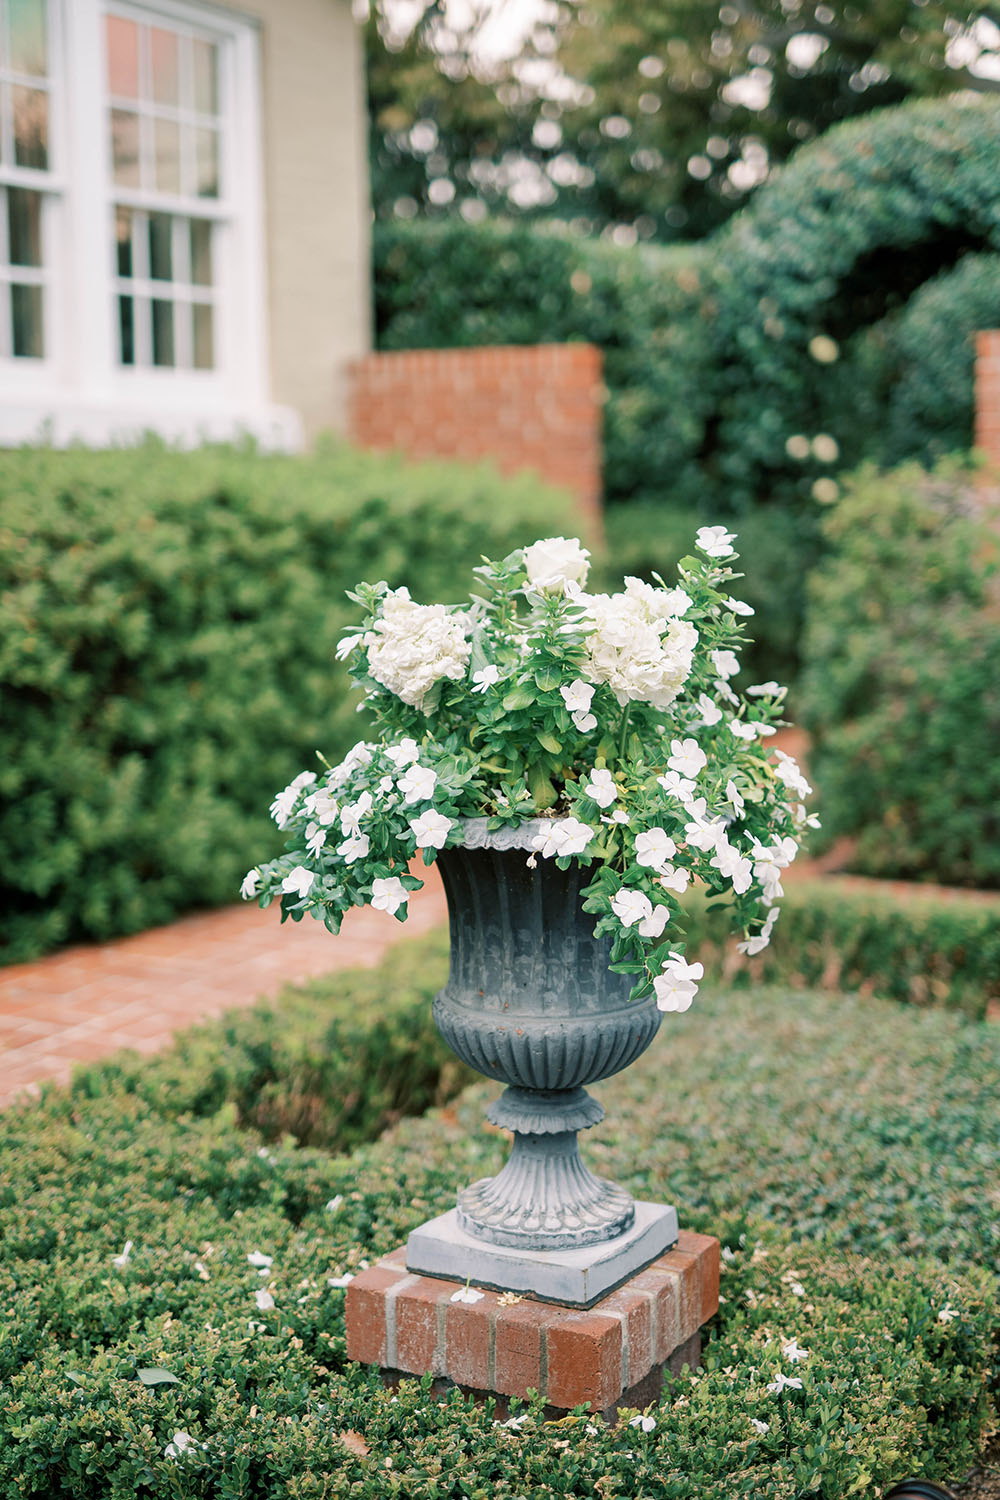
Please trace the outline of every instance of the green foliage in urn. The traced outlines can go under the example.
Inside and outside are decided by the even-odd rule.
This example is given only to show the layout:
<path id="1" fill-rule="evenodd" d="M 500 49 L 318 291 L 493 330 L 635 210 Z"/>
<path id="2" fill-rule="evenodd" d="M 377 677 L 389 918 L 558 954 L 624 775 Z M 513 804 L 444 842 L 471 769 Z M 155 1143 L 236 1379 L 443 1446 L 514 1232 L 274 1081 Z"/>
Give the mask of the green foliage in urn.
<path id="1" fill-rule="evenodd" d="M 241 872 L 270 837 L 260 810 L 267 793 L 321 742 L 336 754 L 349 745 L 354 721 L 346 673 L 332 663 L 334 646 L 349 617 L 343 591 L 361 574 L 372 573 L 434 592 L 452 590 L 485 546 L 505 551 L 518 540 L 563 522 L 565 499 L 532 480 L 500 480 L 490 469 L 444 464 L 415 466 L 339 448 L 308 457 L 282 457 L 223 447 L 185 454 L 148 445 L 108 452 L 21 450 L 0 455 L 0 853 L 4 887 L 0 910 L 0 962 L 32 957 L 64 941 L 109 937 L 166 921 L 186 908 L 227 901 Z"/>
<path id="2" fill-rule="evenodd" d="M 865 468 L 853 479 L 825 525 L 830 555 L 811 580 L 809 623 L 804 645 L 806 668 L 800 684 L 803 721 L 815 740 L 810 765 L 823 792 L 824 838 L 850 835 L 855 841 L 850 867 L 864 874 L 987 888 L 1000 888 L 1000 577 L 1000 543 L 973 474 L 952 464 L 929 475 L 915 465 L 882 475 Z"/>

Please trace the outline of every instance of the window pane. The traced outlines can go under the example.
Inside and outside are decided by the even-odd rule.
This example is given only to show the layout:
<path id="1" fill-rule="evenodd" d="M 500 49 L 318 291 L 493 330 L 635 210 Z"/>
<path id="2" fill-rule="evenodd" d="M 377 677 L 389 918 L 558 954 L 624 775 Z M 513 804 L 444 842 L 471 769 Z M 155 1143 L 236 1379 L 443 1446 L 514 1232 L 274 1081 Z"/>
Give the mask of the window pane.
<path id="1" fill-rule="evenodd" d="M 42 266 L 41 239 L 41 194 L 23 189 L 9 188 L 7 193 L 8 203 L 10 263 L 14 265 L 37 267 Z"/>
<path id="2" fill-rule="evenodd" d="M 118 208 L 116 212 L 116 261 L 118 274 L 123 277 L 133 277 L 132 227 L 132 214 L 128 209 Z"/>
<path id="3" fill-rule="evenodd" d="M 153 363 L 157 366 L 173 366 L 175 362 L 174 353 L 174 328 L 173 321 L 174 307 L 172 302 L 164 300 L 154 299 L 152 305 Z"/>
<path id="4" fill-rule="evenodd" d="M 155 162 L 155 186 L 158 191 L 176 193 L 181 192 L 180 144 L 180 132 L 178 124 L 171 120 L 155 119 L 154 124 Z"/>
<path id="5" fill-rule="evenodd" d="M 23 87 L 15 87 L 11 90 L 13 107 L 15 151 L 15 163 L 20 166 L 46 170 L 48 163 L 48 96 L 45 91 Z"/>
<path id="6" fill-rule="evenodd" d="M 196 303 L 192 305 L 193 321 L 193 360 L 195 369 L 210 369 L 214 367 L 213 335 L 213 307 L 209 304 Z"/>
<path id="7" fill-rule="evenodd" d="M 172 232 L 172 219 L 169 214 L 151 213 L 149 217 L 149 252 L 150 274 L 152 279 L 169 281 L 173 279 L 171 246 Z"/>
<path id="8" fill-rule="evenodd" d="M 11 286 L 12 329 L 13 335 L 13 354 L 18 357 L 42 358 L 43 354 L 42 319 L 42 289 L 38 286 L 21 285 L 14 282 Z"/>
<path id="9" fill-rule="evenodd" d="M 123 365 L 133 365 L 135 361 L 134 334 L 134 300 L 130 297 L 122 296 L 118 298 L 119 312 L 120 350 L 120 360 Z"/>
<path id="10" fill-rule="evenodd" d="M 194 39 L 193 44 L 194 106 L 199 113 L 218 114 L 217 49 L 215 45 Z"/>
<path id="11" fill-rule="evenodd" d="M 10 35 L 9 59 L 12 71 L 38 76 L 47 76 L 47 45 L 45 0 L 8 0 Z"/>
<path id="12" fill-rule="evenodd" d="M 177 105 L 179 101 L 179 80 L 178 37 L 174 32 L 153 28 L 151 32 L 152 85 L 154 101 L 161 104 Z"/>
<path id="13" fill-rule="evenodd" d="M 138 27 L 135 22 L 119 17 L 109 15 L 106 19 L 106 35 L 109 90 L 112 95 L 132 99 L 138 99 L 139 87 Z"/>
<path id="14" fill-rule="evenodd" d="M 193 219 L 190 222 L 190 254 L 191 280 L 194 285 L 212 286 L 211 233 L 211 225 L 209 221 Z"/>
<path id="15" fill-rule="evenodd" d="M 113 109 L 111 114 L 112 151 L 114 180 L 120 185 L 137 188 L 140 184 L 139 157 L 139 117 L 135 112 Z"/>
<path id="16" fill-rule="evenodd" d="M 195 135 L 196 177 L 196 191 L 198 196 L 217 197 L 219 193 L 218 136 L 217 131 L 205 129 L 196 129 Z"/>

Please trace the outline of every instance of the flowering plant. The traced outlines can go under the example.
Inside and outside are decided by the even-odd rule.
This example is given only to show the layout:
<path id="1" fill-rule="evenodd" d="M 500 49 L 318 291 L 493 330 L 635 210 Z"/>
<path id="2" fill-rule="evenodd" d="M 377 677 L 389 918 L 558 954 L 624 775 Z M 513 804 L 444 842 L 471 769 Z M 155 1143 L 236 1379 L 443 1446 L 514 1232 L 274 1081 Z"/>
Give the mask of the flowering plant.
<path id="1" fill-rule="evenodd" d="M 785 690 L 772 681 L 736 691 L 740 637 L 751 608 L 730 594 L 734 536 L 718 525 L 697 531 L 698 556 L 681 560 L 678 588 L 627 577 L 622 593 L 586 593 L 589 554 L 576 539 L 550 538 L 475 569 L 479 590 L 466 606 L 422 605 L 382 583 L 360 585 L 352 597 L 365 618 L 337 647 L 376 722 L 374 738 L 357 743 L 339 765 L 302 773 L 274 799 L 271 814 L 289 836 L 288 853 L 248 872 L 241 893 L 265 906 L 280 896 L 283 916 L 298 920 L 308 911 L 336 932 L 349 907 L 367 904 L 405 919 L 409 894 L 423 883 L 408 868 L 419 850 L 430 865 L 440 849 L 463 842 L 463 819 L 486 818 L 491 829 L 534 821 L 528 864 L 551 858 L 563 869 L 576 859 L 593 871 L 583 899 L 598 934 L 611 935 L 610 967 L 635 975 L 633 998 L 654 992 L 661 1010 L 687 1010 L 703 968 L 684 959 L 679 898 L 692 879 L 730 900 L 743 951 L 753 954 L 767 946 L 778 910 L 782 873 L 796 855 L 809 787 L 792 758 L 766 745 L 780 719 Z"/>

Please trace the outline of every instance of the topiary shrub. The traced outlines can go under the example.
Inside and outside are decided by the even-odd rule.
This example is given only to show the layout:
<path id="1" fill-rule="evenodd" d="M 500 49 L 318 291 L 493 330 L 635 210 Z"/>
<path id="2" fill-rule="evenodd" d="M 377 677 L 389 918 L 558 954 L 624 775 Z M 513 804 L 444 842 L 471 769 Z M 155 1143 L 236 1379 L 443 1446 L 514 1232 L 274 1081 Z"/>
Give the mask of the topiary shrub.
<path id="1" fill-rule="evenodd" d="M 847 484 L 845 496 L 827 518 L 824 535 L 831 552 L 811 578 L 800 695 L 801 720 L 814 739 L 809 766 L 821 793 L 822 842 L 849 834 L 855 841 L 850 868 L 869 875 L 992 888 L 1000 887 L 1000 587 L 1000 543 L 968 471 L 946 464 L 930 474 L 913 464 L 884 475 L 866 467 Z"/>
<path id="2" fill-rule="evenodd" d="M 281 848 L 265 812 L 270 796 L 319 749 L 333 759 L 358 735 L 346 677 L 333 660 L 334 646 L 352 608 L 344 594 L 361 577 L 408 584 L 418 600 L 456 594 L 484 548 L 496 554 L 571 525 L 567 498 L 529 479 L 501 480 L 491 469 L 445 464 L 406 465 L 393 458 L 335 449 L 310 457 L 269 456 L 223 447 L 184 454 L 150 446 L 108 452 L 21 450 L 0 454 L 0 962 L 29 958 L 67 940 L 108 937 L 164 922 L 185 909 L 235 899 L 241 873 L 265 850 Z"/>

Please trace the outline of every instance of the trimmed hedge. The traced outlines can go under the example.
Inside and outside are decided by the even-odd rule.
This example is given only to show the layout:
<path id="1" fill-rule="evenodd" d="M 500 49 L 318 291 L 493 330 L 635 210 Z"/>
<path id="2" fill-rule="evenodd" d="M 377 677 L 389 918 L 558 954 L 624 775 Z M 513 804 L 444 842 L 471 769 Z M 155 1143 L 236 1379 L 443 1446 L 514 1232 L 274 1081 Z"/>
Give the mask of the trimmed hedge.
<path id="1" fill-rule="evenodd" d="M 110 452 L 21 450 L 0 453 L 0 862 L 0 962 L 30 958 L 71 939 L 108 937 L 165 922 L 186 908 L 233 900 L 242 872 L 280 841 L 265 812 L 274 791 L 320 750 L 333 759 L 358 735 L 345 673 L 331 660 L 338 636 L 353 614 L 344 592 L 364 577 L 409 585 L 418 600 L 456 595 L 484 550 L 493 556 L 570 524 L 567 499 L 530 479 L 502 480 L 486 467 L 402 462 L 339 448 L 295 458 L 220 447 L 184 454 L 149 445 Z"/>
<path id="2" fill-rule="evenodd" d="M 813 881 L 787 880 L 776 935 L 765 952 L 751 959 L 735 953 L 721 909 L 709 907 L 696 892 L 684 901 L 687 945 L 713 974 L 723 974 L 727 983 L 742 985 L 792 984 L 834 993 L 853 991 L 920 1006 L 943 1005 L 983 1021 L 993 1006 L 1000 1006 L 1000 899 L 990 903 L 955 893 L 947 899 L 928 893 L 903 894 L 879 888 L 878 882 L 856 884 L 829 877 Z"/>
<path id="3" fill-rule="evenodd" d="M 430 1500 L 527 1496 L 816 1500 L 876 1492 L 911 1471 L 955 1476 L 971 1464 L 988 1422 L 996 1313 L 997 1221 L 989 1209 L 1000 1039 L 947 1013 L 774 991 L 731 995 L 705 992 L 690 1014 L 669 1018 L 649 1054 L 602 1090 L 610 1115 L 586 1149 L 602 1170 L 648 1196 L 675 1197 L 687 1225 L 721 1234 L 728 1247 L 720 1313 L 712 1323 L 702 1371 L 671 1380 L 649 1434 L 574 1417 L 554 1425 L 532 1408 L 517 1432 L 455 1395 L 438 1404 L 418 1381 L 392 1392 L 344 1358 L 343 1291 L 326 1283 L 398 1243 L 413 1224 L 448 1205 L 458 1184 L 496 1168 L 506 1145 L 481 1127 L 481 1107 L 496 1085 L 477 1086 L 441 1117 L 405 1120 L 382 1141 L 337 1158 L 237 1130 L 232 1107 L 179 1115 L 166 1058 L 149 1063 L 148 1086 L 129 1092 L 115 1068 L 87 1070 L 90 1084 L 0 1116 L 0 1292 L 6 1312 L 0 1342 L 0 1494 L 43 1500 L 162 1496 Z M 444 974 L 444 935 L 410 951 L 414 1006 L 425 1007 Z M 370 977 L 336 976 L 310 999 L 330 1020 L 355 1013 Z M 766 1391 L 779 1369 L 803 1379 L 803 1390 Z M 164 1452 L 179 1429 L 203 1444 L 169 1458 Z M 663 1110 L 663 1064 L 685 1089 Z M 780 1348 L 791 1337 L 810 1353 L 792 1368 Z M 264 1278 L 246 1263 L 253 1250 L 275 1257 Z M 288 1002 L 293 1033 L 305 1018 L 300 996 Z M 146 1386 L 137 1371 L 153 1369 L 175 1378 Z M 259 1311 L 254 1292 L 268 1287 L 276 1307 Z M 212 1072 L 208 1048 L 186 1070 Z M 113 1264 L 127 1238 L 135 1242 L 126 1265 Z"/>
<path id="4" fill-rule="evenodd" d="M 847 834 L 856 839 L 850 867 L 863 874 L 986 888 L 1000 888 L 1000 578 L 1000 543 L 968 471 L 948 464 L 929 475 L 914 465 L 882 476 L 867 468 L 848 482 L 845 496 L 829 516 L 825 529 L 829 555 L 810 580 L 808 625 L 803 644 L 805 669 L 799 683 L 800 719 L 811 735 L 810 768 L 819 791 L 823 832 L 815 847 Z"/>

